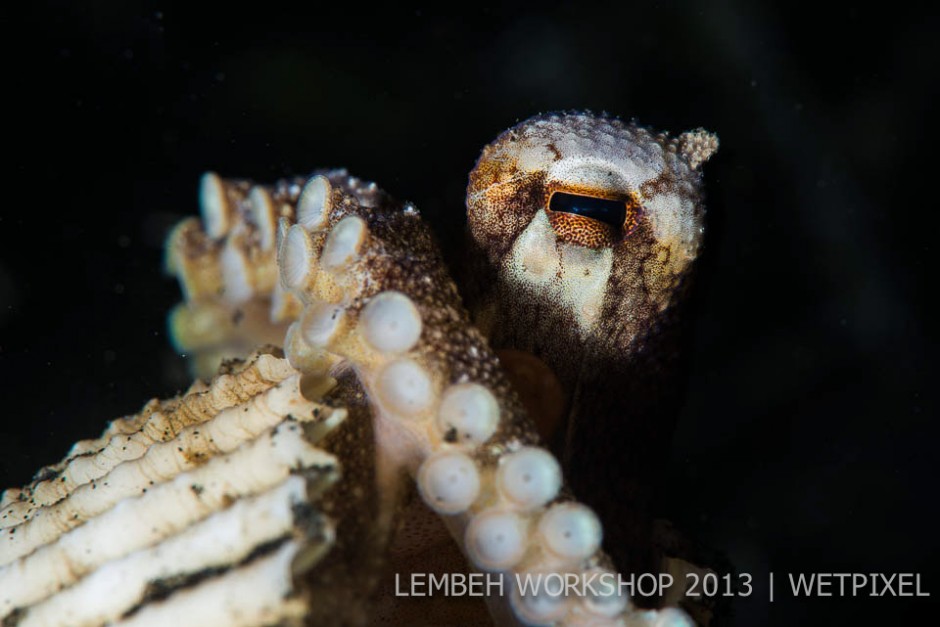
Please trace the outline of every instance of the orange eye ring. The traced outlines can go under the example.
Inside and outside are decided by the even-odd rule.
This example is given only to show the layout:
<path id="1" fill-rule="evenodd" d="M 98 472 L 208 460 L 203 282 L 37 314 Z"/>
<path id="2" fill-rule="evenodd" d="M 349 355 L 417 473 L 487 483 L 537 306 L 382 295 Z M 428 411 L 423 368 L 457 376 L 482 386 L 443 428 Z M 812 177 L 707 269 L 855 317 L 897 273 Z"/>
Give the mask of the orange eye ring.
<path id="1" fill-rule="evenodd" d="M 548 194 L 545 205 L 545 209 L 552 227 L 558 237 L 563 241 L 595 249 L 614 245 L 622 241 L 634 231 L 639 223 L 642 210 L 637 198 L 632 194 L 613 196 L 593 193 L 580 190 L 552 189 Z"/>

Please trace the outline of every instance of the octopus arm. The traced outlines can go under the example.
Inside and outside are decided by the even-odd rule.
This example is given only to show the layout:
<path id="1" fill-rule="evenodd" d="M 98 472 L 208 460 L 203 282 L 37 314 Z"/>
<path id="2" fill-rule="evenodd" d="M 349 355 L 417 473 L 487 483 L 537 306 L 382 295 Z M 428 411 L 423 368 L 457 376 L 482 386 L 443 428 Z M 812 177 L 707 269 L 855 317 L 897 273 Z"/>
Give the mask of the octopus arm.
<path id="1" fill-rule="evenodd" d="M 640 610 L 615 586 L 587 589 L 580 595 L 556 594 L 551 587 L 519 589 L 519 577 L 592 579 L 617 573 L 602 547 L 605 528 L 593 510 L 577 500 L 556 457 L 546 449 L 486 336 L 474 325 L 429 230 L 416 209 L 337 169 L 264 186 L 207 173 L 201 184 L 202 220 L 185 220 L 170 234 L 165 268 L 179 278 L 185 299 L 169 317 L 176 348 L 189 355 L 198 380 L 182 398 L 149 402 L 140 414 L 114 421 L 101 437 L 78 443 L 64 460 L 42 470 L 30 485 L 7 491 L 0 500 L 0 614 L 4 625 L 199 624 L 369 624 L 376 618 L 406 624 L 414 614 L 382 597 L 389 566 L 444 528 L 461 554 L 458 566 L 502 579 L 505 593 L 487 598 L 490 615 L 498 624 L 692 626 L 682 610 Z M 459 622 L 469 615 L 453 601 L 424 614 L 426 622 Z M 701 162 L 713 151 L 706 136 L 688 136 L 684 150 Z M 583 237 L 584 215 L 564 218 L 571 238 Z M 262 344 L 278 345 L 250 355 Z"/>
<path id="2" fill-rule="evenodd" d="M 250 276 L 235 277 L 220 270 L 221 289 L 187 307 L 237 308 L 225 295 L 237 290 L 240 302 L 268 306 L 268 324 L 289 323 L 284 339 L 285 354 L 293 366 L 315 380 L 325 366 L 337 377 L 350 372 L 366 403 L 375 452 L 373 475 L 377 494 L 391 495 L 389 509 L 400 512 L 408 490 L 401 480 L 409 476 L 427 507 L 439 514 L 473 569 L 501 575 L 514 583 L 517 575 L 556 573 L 582 575 L 608 571 L 613 567 L 601 549 L 603 526 L 591 509 L 577 502 L 564 485 L 559 463 L 541 444 L 535 429 L 485 336 L 473 325 L 427 225 L 412 205 L 395 201 L 376 188 L 337 170 L 317 174 L 301 185 L 284 182 L 267 189 L 267 197 L 280 200 L 276 242 L 268 257 L 280 277 L 274 288 L 258 287 Z M 653 614 L 634 610 L 626 598 L 555 598 L 519 595 L 512 585 L 504 597 L 491 599 L 491 613 L 501 621 L 570 624 L 591 620 L 644 624 Z M 188 249 L 177 245 L 177 267 L 204 265 L 198 255 L 217 255 L 229 245 L 234 232 L 249 233 L 239 241 L 251 244 L 252 218 L 259 210 L 244 205 L 227 210 L 229 230 L 217 233 L 212 245 Z M 235 348 L 243 341 L 239 330 L 191 345 L 192 350 L 213 352 Z M 243 190 L 249 185 L 235 181 L 230 187 Z M 176 337 L 191 337 L 189 329 L 181 329 Z M 254 285 L 249 291 L 230 286 Z M 204 216 L 218 210 L 204 207 Z"/>

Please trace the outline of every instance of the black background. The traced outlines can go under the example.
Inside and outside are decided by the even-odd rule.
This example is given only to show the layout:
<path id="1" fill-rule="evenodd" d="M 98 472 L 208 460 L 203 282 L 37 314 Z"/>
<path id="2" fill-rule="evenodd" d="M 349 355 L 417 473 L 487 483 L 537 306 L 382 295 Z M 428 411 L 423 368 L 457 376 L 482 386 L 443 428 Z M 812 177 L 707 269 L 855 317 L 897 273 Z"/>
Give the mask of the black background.
<path id="1" fill-rule="evenodd" d="M 928 106 L 937 98 L 938 16 L 915 13 L 907 3 L 875 7 L 728 2 L 540 5 L 538 9 L 471 6 L 460 16 L 409 5 L 380 11 L 355 4 L 282 9 L 268 2 L 197 9 L 131 2 L 51 3 L 4 17 L 3 197 L 0 201 L 0 485 L 22 484 L 41 465 L 62 456 L 72 441 L 98 433 L 107 419 L 135 411 L 151 396 L 166 396 L 187 385 L 185 368 L 166 343 L 165 314 L 179 298 L 175 284 L 161 275 L 161 243 L 170 224 L 196 211 L 197 178 L 206 169 L 268 181 L 323 166 L 343 166 L 416 203 L 446 242 L 460 241 L 466 176 L 482 146 L 511 124 L 538 112 L 570 108 L 604 110 L 675 133 L 702 125 L 721 136 L 721 151 L 706 167 L 710 228 L 695 307 L 690 379 L 662 506 L 669 518 L 755 576 L 755 595 L 735 604 L 735 625 L 900 624 L 920 611 L 938 610 L 937 372 L 934 368 L 937 202 L 929 193 L 937 143 L 928 139 Z M 781 581 L 787 572 L 919 572 L 931 599 L 788 599 Z M 777 603 L 767 603 L 767 572 L 778 573 Z"/>

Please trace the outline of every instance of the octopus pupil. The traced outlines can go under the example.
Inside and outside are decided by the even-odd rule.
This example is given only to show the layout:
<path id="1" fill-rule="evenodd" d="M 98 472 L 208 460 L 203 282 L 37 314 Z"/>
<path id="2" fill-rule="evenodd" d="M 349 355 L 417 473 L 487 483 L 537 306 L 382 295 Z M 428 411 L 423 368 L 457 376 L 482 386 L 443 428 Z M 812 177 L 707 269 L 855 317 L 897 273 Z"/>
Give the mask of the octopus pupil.
<path id="1" fill-rule="evenodd" d="M 571 213 L 590 218 L 617 227 L 623 226 L 627 215 L 626 202 L 560 192 L 554 192 L 550 198 L 549 207 L 550 211 Z"/>

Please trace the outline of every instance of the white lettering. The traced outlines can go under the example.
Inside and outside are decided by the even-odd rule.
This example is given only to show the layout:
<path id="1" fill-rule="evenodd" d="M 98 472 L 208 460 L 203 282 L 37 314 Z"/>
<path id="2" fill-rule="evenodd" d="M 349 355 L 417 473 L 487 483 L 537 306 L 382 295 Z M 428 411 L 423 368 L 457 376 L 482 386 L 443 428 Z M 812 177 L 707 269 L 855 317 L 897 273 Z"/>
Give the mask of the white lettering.
<path id="1" fill-rule="evenodd" d="M 798 579 L 794 582 L 793 573 L 788 574 L 792 591 L 794 596 L 800 596 L 802 594 L 809 596 L 814 586 L 815 575 L 811 574 L 807 580 L 805 574 L 799 574 Z"/>

